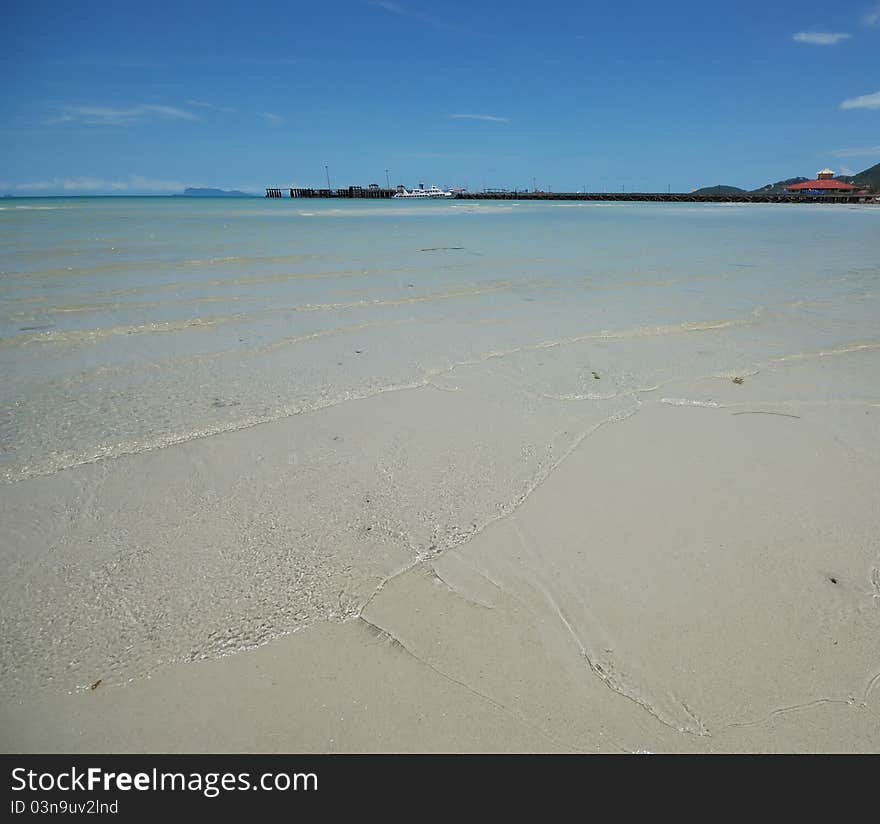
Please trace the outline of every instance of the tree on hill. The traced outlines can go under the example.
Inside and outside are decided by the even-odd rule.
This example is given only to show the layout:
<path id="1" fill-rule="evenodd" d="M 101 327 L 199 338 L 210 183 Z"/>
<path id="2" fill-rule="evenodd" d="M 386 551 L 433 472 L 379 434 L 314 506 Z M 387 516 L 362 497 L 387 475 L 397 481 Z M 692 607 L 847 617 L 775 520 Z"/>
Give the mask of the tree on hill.
<path id="1" fill-rule="evenodd" d="M 752 193 L 759 194 L 782 194 L 787 187 L 810 180 L 810 178 L 802 177 L 797 177 L 779 181 L 768 184 L 758 189 L 754 189 Z"/>
<path id="2" fill-rule="evenodd" d="M 879 163 L 855 175 L 852 182 L 856 185 L 867 187 L 876 192 L 880 190 L 880 163 Z"/>

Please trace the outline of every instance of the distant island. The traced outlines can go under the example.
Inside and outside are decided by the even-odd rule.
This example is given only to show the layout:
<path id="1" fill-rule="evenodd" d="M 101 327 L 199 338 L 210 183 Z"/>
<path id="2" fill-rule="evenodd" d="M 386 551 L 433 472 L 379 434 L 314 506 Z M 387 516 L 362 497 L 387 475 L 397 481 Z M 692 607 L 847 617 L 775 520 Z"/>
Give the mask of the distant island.
<path id="1" fill-rule="evenodd" d="M 193 197 L 254 197 L 254 195 L 236 190 L 225 190 L 214 188 L 185 188 L 183 195 L 176 196 Z"/>

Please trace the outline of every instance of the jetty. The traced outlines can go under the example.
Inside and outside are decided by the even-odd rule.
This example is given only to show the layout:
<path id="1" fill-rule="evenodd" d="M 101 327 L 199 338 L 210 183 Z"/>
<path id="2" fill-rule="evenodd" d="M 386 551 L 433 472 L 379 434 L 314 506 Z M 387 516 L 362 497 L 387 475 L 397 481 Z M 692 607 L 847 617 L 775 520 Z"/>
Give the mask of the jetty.
<path id="1" fill-rule="evenodd" d="M 581 192 L 565 193 L 534 191 L 495 191 L 479 192 L 457 191 L 453 199 L 478 201 L 497 200 L 542 201 L 633 202 L 708 203 L 798 203 L 853 204 L 878 202 L 878 194 L 863 192 L 824 194 L 794 193 L 745 193 L 723 194 L 669 193 L 606 193 Z M 266 188 L 266 198 L 303 198 L 388 199 L 393 197 L 397 190 L 372 185 L 367 187 L 355 186 L 339 189 L 289 188 Z"/>
<path id="2" fill-rule="evenodd" d="M 343 189 L 284 188 L 266 188 L 266 198 L 344 198 L 387 199 L 392 197 L 398 191 L 394 189 L 381 188 L 377 186 L 350 186 Z"/>
<path id="3" fill-rule="evenodd" d="M 463 192 L 456 195 L 456 199 L 471 200 L 513 200 L 528 201 L 535 200 L 613 202 L 731 203 L 864 203 L 876 201 L 877 196 L 869 193 L 860 193 L 825 195 L 752 193 L 732 194 L 658 193 L 586 193 L 510 192 L 501 193 L 497 192 Z"/>

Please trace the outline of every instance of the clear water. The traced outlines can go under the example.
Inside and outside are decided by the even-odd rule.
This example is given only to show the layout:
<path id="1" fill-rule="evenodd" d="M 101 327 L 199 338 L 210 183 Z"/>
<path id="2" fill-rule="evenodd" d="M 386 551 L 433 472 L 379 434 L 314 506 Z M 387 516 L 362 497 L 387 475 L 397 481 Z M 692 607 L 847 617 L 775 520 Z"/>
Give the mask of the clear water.
<path id="1" fill-rule="evenodd" d="M 729 379 L 757 371 L 776 397 L 844 408 L 834 433 L 852 445 L 852 472 L 877 441 L 867 409 L 880 401 L 875 362 L 880 342 L 880 211 L 877 207 L 510 203 L 74 198 L 0 201 L 0 477 L 5 481 L 0 502 L 0 677 L 9 696 L 23 697 L 38 689 L 86 689 L 100 677 L 106 685 L 144 676 L 167 663 L 225 656 L 317 622 L 356 618 L 392 575 L 470 543 L 483 529 L 513 513 L 601 425 L 631 418 L 651 402 L 707 405 L 739 391 Z M 573 616 L 591 596 L 591 578 L 576 558 L 564 558 L 569 584 L 554 596 Z M 827 352 L 852 350 L 845 358 L 815 357 Z"/>
<path id="2" fill-rule="evenodd" d="M 858 206 L 494 203 L 150 198 L 9 199 L 0 203 L 0 474 L 8 483 L 115 455 L 135 453 L 422 382 L 456 364 L 496 358 L 522 383 L 548 397 L 604 397 L 694 375 L 734 373 L 799 353 L 880 342 L 880 207 Z"/>

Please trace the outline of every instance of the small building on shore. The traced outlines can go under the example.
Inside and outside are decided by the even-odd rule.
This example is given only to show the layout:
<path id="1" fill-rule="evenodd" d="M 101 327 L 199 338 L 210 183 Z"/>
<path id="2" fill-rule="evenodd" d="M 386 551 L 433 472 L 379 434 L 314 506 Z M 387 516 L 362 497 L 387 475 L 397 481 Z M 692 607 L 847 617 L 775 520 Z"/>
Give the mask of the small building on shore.
<path id="1" fill-rule="evenodd" d="M 816 179 L 803 182 L 786 187 L 785 194 L 821 195 L 826 194 L 846 194 L 858 192 L 860 187 L 836 179 L 832 170 L 826 168 L 818 172 Z"/>

